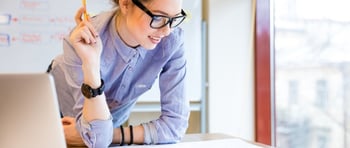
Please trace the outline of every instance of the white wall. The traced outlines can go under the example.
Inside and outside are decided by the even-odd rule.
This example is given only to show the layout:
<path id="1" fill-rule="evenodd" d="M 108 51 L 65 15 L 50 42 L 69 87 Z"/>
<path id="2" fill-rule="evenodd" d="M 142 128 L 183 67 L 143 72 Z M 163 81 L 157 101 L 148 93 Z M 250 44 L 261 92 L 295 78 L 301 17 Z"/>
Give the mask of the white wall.
<path id="1" fill-rule="evenodd" d="M 253 35 L 252 24 L 252 0 L 204 0 L 204 18 L 208 23 L 208 98 L 208 131 L 211 133 L 225 133 L 243 138 L 249 140 L 254 140 L 254 81 L 253 58 L 254 56 L 252 40 Z"/>

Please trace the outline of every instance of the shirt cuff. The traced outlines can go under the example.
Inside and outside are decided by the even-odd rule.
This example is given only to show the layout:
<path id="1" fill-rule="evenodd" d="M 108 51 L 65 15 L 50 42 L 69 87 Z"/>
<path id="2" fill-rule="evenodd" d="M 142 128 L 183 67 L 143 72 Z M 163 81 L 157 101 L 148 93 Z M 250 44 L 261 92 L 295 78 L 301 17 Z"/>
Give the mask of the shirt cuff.
<path id="1" fill-rule="evenodd" d="M 113 128 L 112 117 L 110 116 L 108 120 L 94 120 L 90 122 L 87 122 L 82 116 L 80 119 L 80 124 L 78 119 L 78 123 L 77 125 L 80 130 L 80 134 L 82 137 L 85 144 L 89 147 L 94 147 L 92 148 L 99 147 L 107 147 L 111 144 L 113 136 Z"/>
<path id="2" fill-rule="evenodd" d="M 142 123 L 141 125 L 143 126 L 144 130 L 144 144 L 156 144 L 158 143 L 158 139 L 156 127 L 155 128 L 154 124 L 150 123 Z"/>

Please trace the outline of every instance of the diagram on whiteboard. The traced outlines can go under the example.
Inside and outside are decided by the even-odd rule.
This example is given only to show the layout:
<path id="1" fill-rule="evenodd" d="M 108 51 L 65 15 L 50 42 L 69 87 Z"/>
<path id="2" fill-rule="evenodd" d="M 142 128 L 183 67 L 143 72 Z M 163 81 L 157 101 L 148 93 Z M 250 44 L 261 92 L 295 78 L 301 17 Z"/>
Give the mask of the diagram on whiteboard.
<path id="1" fill-rule="evenodd" d="M 36 72 L 45 71 L 46 67 L 53 57 L 62 52 L 62 40 L 64 36 L 66 36 L 75 25 L 74 18 L 76 12 L 81 6 L 81 0 L 62 0 L 58 1 L 48 0 L 2 0 L 0 7 L 0 59 L 7 62 L 1 62 L 0 67 L 0 72 Z M 93 7 L 89 8 L 92 13 L 100 13 L 98 12 L 109 10 L 111 6 L 108 0 L 104 1 L 100 0 L 88 0 L 89 3 L 93 4 Z"/>
<path id="2" fill-rule="evenodd" d="M 0 73 L 44 72 L 54 57 L 62 52 L 62 38 L 67 35 L 75 25 L 74 17 L 77 11 L 82 5 L 80 0 L 1 0 L 0 11 Z M 202 58 L 202 31 L 201 27 L 202 23 L 202 4 L 201 0 L 183 0 L 183 9 L 191 16 L 181 26 L 185 31 L 185 47 L 187 59 L 187 78 L 188 88 L 191 88 L 191 91 L 186 92 L 191 100 L 198 100 L 201 94 L 202 66 L 203 63 Z M 87 8 L 90 15 L 95 15 L 100 12 L 112 9 L 111 0 L 87 0 Z M 151 88 L 155 90 L 144 95 L 145 99 L 153 101 L 152 98 L 159 98 L 157 90 L 158 85 L 156 84 Z"/>

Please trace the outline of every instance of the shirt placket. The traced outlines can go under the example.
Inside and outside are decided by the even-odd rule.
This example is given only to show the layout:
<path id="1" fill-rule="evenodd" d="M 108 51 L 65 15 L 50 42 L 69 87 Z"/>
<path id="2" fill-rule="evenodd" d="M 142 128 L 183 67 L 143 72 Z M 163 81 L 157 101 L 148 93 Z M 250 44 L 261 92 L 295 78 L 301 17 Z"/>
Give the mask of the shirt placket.
<path id="1" fill-rule="evenodd" d="M 131 85 L 131 82 L 133 75 L 134 68 L 137 62 L 139 55 L 140 54 L 136 51 L 132 51 L 132 56 L 129 60 L 126 67 L 125 71 L 123 75 L 123 80 L 122 78 L 121 85 L 119 91 L 119 96 L 122 100 L 126 99 L 123 97 L 127 96 L 126 92 L 130 89 Z"/>

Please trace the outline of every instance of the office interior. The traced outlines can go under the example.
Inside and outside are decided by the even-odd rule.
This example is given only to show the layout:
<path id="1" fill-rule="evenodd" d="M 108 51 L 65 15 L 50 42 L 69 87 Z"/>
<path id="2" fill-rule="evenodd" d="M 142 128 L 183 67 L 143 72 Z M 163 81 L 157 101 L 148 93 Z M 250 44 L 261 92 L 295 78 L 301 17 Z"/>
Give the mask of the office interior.
<path id="1" fill-rule="evenodd" d="M 190 67 L 197 70 L 194 76 L 190 74 L 190 78 L 194 78 L 198 75 L 196 88 L 188 88 L 188 91 L 197 92 L 193 95 L 200 97 L 191 100 L 191 114 L 187 133 L 223 133 L 251 141 L 259 142 L 270 145 L 286 147 L 350 147 L 348 110 L 346 110 L 349 96 L 348 91 L 349 54 L 347 50 L 347 42 L 343 40 L 349 37 L 350 29 L 347 25 L 350 21 L 345 14 L 349 14 L 345 6 L 350 3 L 345 0 L 328 1 L 304 0 L 214 0 L 191 0 L 191 7 L 200 8 L 200 15 L 192 15 L 190 20 L 201 20 L 191 27 L 199 27 L 194 30 L 200 31 L 200 36 L 195 37 L 199 44 L 199 53 L 194 57 L 201 57 L 194 63 L 190 63 Z M 9 65 L 4 62 L 13 59 L 21 50 L 12 47 L 14 54 L 6 50 L 11 46 L 7 41 L 11 36 L 6 34 L 6 14 L 0 17 L 0 51 L 6 54 L 1 54 L 0 73 L 17 72 L 36 72 L 46 68 L 49 63 L 48 58 L 40 58 L 31 64 L 41 65 L 34 70 L 29 66 Z M 158 117 L 160 108 L 157 98 L 140 100 L 131 114 L 127 124 L 138 124 Z M 308 45 L 304 47 L 296 46 L 300 42 L 301 37 L 310 37 L 303 40 Z M 284 56 L 279 58 L 280 52 L 277 48 L 299 52 L 286 52 Z M 311 65 L 293 63 L 293 59 L 304 60 Z M 277 125 L 292 120 L 303 119 L 289 124 Z M 316 55 L 308 56 L 303 52 L 311 53 L 315 50 L 318 51 Z M 304 94 L 302 90 L 315 91 L 312 95 Z M 65 19 L 55 21 L 62 24 L 70 22 Z M 60 34 L 56 33 L 49 38 L 60 38 Z M 297 141 L 293 140 L 306 135 L 306 139 Z M 287 22 L 286 18 L 292 19 L 300 22 Z M 333 12 L 317 17 L 324 11 Z M 24 56 L 19 56 L 29 61 L 35 60 Z M 42 54 L 37 50 L 33 50 L 32 54 Z M 317 115 L 322 116 L 316 119 L 308 117 Z M 304 99 L 311 104 L 299 103 Z M 318 32 L 318 35 L 310 35 L 309 32 Z M 315 13 L 309 13 L 310 5 Z M 44 54 L 51 55 L 50 51 L 46 50 Z M 0 8 L 0 12 L 5 9 L 3 4 Z M 284 60 L 288 63 L 276 63 Z M 278 69 L 283 64 L 288 66 Z M 315 101 L 307 98 L 317 98 Z M 58 48 L 54 53 L 60 52 Z M 329 32 L 336 30 L 334 34 Z M 192 18 L 197 16 L 201 18 Z"/>

